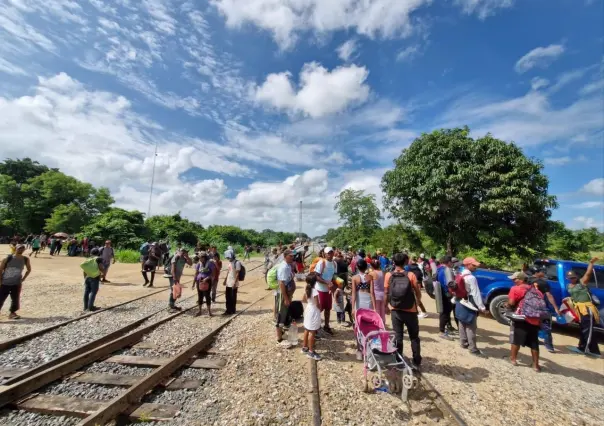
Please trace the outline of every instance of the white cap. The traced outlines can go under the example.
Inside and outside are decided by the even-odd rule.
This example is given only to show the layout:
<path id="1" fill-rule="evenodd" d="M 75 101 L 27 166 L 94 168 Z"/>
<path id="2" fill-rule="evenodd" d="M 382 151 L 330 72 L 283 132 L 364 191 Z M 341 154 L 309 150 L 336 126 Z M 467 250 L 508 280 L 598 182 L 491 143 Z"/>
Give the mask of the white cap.
<path id="1" fill-rule="evenodd" d="M 423 259 L 425 258 L 425 254 L 423 253 L 421 253 L 419 257 Z"/>
<path id="2" fill-rule="evenodd" d="M 333 248 L 329 247 L 325 247 L 323 251 L 324 251 L 325 255 L 326 254 L 330 252 L 333 252 L 334 251 Z"/>

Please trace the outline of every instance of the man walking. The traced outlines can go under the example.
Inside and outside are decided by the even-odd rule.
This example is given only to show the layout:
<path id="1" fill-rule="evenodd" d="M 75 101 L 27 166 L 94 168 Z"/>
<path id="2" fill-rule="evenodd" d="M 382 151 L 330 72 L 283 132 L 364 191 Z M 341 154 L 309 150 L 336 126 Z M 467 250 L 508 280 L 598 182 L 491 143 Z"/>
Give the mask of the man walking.
<path id="1" fill-rule="evenodd" d="M 30 252 L 29 257 L 31 257 L 33 253 L 34 255 L 34 257 L 37 258 L 37 256 L 40 250 L 40 244 L 41 246 L 40 237 L 38 236 L 34 236 L 31 242 L 31 247 L 32 251 Z"/>
<path id="2" fill-rule="evenodd" d="M 211 297 L 212 303 L 216 302 L 217 289 L 220 275 L 222 267 L 222 262 L 216 246 L 212 246 L 210 249 L 210 257 L 212 261 L 213 261 L 215 265 L 214 274 L 212 281 L 211 288 Z"/>
<path id="3" fill-rule="evenodd" d="M 144 281 L 143 287 L 147 286 L 151 288 L 153 287 L 157 266 L 160 261 L 162 254 L 160 249 L 156 242 L 152 242 L 148 247 L 147 255 L 143 257 L 146 259 L 143 263 L 142 274 Z M 151 275 L 151 279 L 148 278 L 148 273 L 152 274 Z"/>
<path id="4" fill-rule="evenodd" d="M 334 286 L 332 282 L 337 269 L 337 266 L 334 260 L 334 251 L 332 247 L 327 247 L 324 249 L 325 259 L 319 261 L 314 267 L 314 271 L 317 275 L 317 282 L 315 287 L 319 294 L 319 303 L 324 313 L 324 325 L 323 329 L 327 334 L 334 335 L 333 330 L 329 327 L 330 313 L 332 306 L 332 300 L 331 291 L 333 290 Z"/>
<path id="5" fill-rule="evenodd" d="M 277 342 L 282 343 L 284 330 L 290 326 L 291 322 L 291 317 L 289 314 L 289 307 L 292 301 L 293 294 L 295 290 L 295 284 L 294 275 L 292 267 L 294 260 L 294 253 L 290 250 L 284 251 L 284 261 L 278 266 L 277 273 L 278 286 L 275 297 L 275 322 Z"/>
<path id="6" fill-rule="evenodd" d="M 104 273 L 103 261 L 101 257 L 99 257 L 99 248 L 94 248 L 91 252 L 92 258 L 83 262 L 81 266 L 83 270 L 84 280 L 84 311 L 88 311 L 92 312 L 98 310 L 98 308 L 94 306 L 95 299 L 99 289 L 100 281 Z"/>
<path id="7" fill-rule="evenodd" d="M 169 303 L 169 308 L 172 310 L 176 310 L 180 311 L 182 308 L 175 305 L 176 301 L 174 297 L 173 290 L 174 285 L 176 284 L 180 285 L 181 278 L 186 264 L 190 266 L 192 265 L 192 261 L 188 254 L 188 250 L 183 248 L 177 251 L 170 261 L 171 275 L 172 276 L 168 277 L 170 286 Z"/>
<path id="8" fill-rule="evenodd" d="M 241 270 L 241 263 L 235 258 L 235 254 L 233 250 L 227 250 L 225 253 L 225 257 L 229 262 L 228 270 L 222 285 L 226 286 L 225 293 L 226 305 L 226 309 L 223 315 L 230 315 L 236 313 L 237 291 L 239 284 L 239 274 Z"/>
<path id="9" fill-rule="evenodd" d="M 397 350 L 402 356 L 403 352 L 403 345 L 404 329 L 406 326 L 411 343 L 412 355 L 413 360 L 412 367 L 416 369 L 420 368 L 422 359 L 419 332 L 418 309 L 418 305 L 421 301 L 421 292 L 415 275 L 404 270 L 409 260 L 408 255 L 400 253 L 393 255 L 394 270 L 386 274 L 384 283 L 386 304 L 386 313 L 391 313 L 391 321 L 396 337 Z"/>
<path id="10" fill-rule="evenodd" d="M 115 255 L 113 247 L 112 248 L 110 239 L 105 241 L 105 246 L 100 249 L 100 256 L 103 261 L 104 270 L 104 274 L 102 282 L 107 283 L 111 283 L 107 278 L 108 272 L 110 265 L 115 263 Z"/>
<path id="11" fill-rule="evenodd" d="M 244 260 L 248 260 L 250 259 L 250 255 L 251 247 L 248 245 L 246 245 L 244 249 Z"/>
<path id="12" fill-rule="evenodd" d="M 31 272 L 30 258 L 23 256 L 26 247 L 22 244 L 18 244 L 14 255 L 7 256 L 0 264 L 0 310 L 8 297 L 10 296 L 11 300 L 9 319 L 18 319 L 21 317 L 16 313 L 20 308 L 20 295 L 23 282 Z M 23 276 L 24 267 L 27 270 Z"/>
<path id="13" fill-rule="evenodd" d="M 482 312 L 486 312 L 486 308 L 483 303 L 476 277 L 473 274 L 481 264 L 474 257 L 468 257 L 463 260 L 464 269 L 461 274 L 468 297 L 469 304 L 465 304 L 462 300 L 457 301 L 455 308 L 455 314 L 459 321 L 458 325 L 459 327 L 460 343 L 462 348 L 469 349 L 470 353 L 479 357 L 486 357 L 477 347 L 476 342 L 476 338 L 478 310 Z"/>
<path id="14" fill-rule="evenodd" d="M 454 277 L 452 267 L 452 259 L 449 255 L 442 258 L 441 264 L 436 271 L 437 280 L 441 296 L 441 306 L 439 314 L 439 325 L 440 337 L 447 340 L 452 340 L 450 333 L 456 331 L 451 324 L 451 314 L 453 311 L 454 306 L 451 300 L 452 296 L 450 293 L 448 284 L 454 282 Z M 455 318 L 456 324 L 457 322 L 457 318 Z"/>

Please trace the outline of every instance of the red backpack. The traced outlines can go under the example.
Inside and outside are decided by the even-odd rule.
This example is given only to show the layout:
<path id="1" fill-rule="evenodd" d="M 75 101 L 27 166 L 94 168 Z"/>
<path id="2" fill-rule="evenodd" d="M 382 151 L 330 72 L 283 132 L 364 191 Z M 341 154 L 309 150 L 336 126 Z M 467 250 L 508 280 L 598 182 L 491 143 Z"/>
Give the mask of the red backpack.
<path id="1" fill-rule="evenodd" d="M 449 291 L 457 298 L 462 299 L 468 299 L 468 294 L 465 285 L 465 280 L 462 274 L 457 274 L 454 281 L 448 284 Z"/>

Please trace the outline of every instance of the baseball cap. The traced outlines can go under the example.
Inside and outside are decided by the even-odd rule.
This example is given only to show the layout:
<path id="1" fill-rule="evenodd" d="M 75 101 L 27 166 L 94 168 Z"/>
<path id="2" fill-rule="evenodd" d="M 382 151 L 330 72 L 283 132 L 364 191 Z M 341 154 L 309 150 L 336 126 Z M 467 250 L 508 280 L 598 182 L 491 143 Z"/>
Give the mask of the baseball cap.
<path id="1" fill-rule="evenodd" d="M 545 268 L 537 265 L 536 265 L 529 267 L 529 271 L 533 274 L 535 274 L 541 272 L 545 272 Z"/>
<path id="2" fill-rule="evenodd" d="M 285 257 L 289 255 L 293 255 L 295 254 L 294 251 L 290 250 L 291 249 L 287 249 L 283 252 L 283 256 Z"/>
<path id="3" fill-rule="evenodd" d="M 331 247 L 325 247 L 323 251 L 325 252 L 323 253 L 327 253 L 326 254 L 330 252 L 332 252 L 335 250 Z"/>
<path id="4" fill-rule="evenodd" d="M 478 262 L 475 258 L 471 257 L 467 257 L 463 259 L 463 265 L 466 266 L 472 265 L 476 266 L 480 266 L 480 262 Z"/>
<path id="5" fill-rule="evenodd" d="M 525 280 L 527 279 L 527 275 L 524 272 L 520 271 L 516 271 L 518 272 L 514 272 L 512 275 L 508 276 L 509 279 L 514 280 Z"/>
<path id="6" fill-rule="evenodd" d="M 20 244 L 16 245 L 16 250 L 24 249 L 26 248 L 24 244 Z"/>
<path id="7" fill-rule="evenodd" d="M 425 258 L 425 254 L 423 253 L 422 253 L 418 256 L 423 259 Z"/>
<path id="8" fill-rule="evenodd" d="M 452 257 L 451 260 L 454 264 L 455 263 L 459 262 L 459 259 L 456 257 Z"/>

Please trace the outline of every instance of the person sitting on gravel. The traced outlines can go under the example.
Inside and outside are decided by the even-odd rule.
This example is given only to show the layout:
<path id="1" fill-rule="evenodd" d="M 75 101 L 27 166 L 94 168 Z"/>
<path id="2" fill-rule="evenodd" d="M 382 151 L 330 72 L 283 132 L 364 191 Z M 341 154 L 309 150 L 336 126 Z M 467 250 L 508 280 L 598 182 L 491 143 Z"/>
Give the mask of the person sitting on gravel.
<path id="1" fill-rule="evenodd" d="M 277 273 L 278 286 L 275 298 L 275 322 L 277 343 L 283 342 L 283 335 L 284 329 L 288 328 L 291 324 L 291 317 L 289 312 L 289 308 L 292 301 L 293 294 L 296 288 L 293 269 L 294 255 L 291 250 L 284 251 L 284 261 L 278 266 Z"/>
<path id="2" fill-rule="evenodd" d="M 319 294 L 315 287 L 317 281 L 316 274 L 311 272 L 306 276 L 306 286 L 303 301 L 307 303 L 304 313 L 304 333 L 302 353 L 307 355 L 308 357 L 317 361 L 322 359 L 316 352 L 315 347 L 316 334 L 321 326 L 321 311 L 320 307 Z"/>

